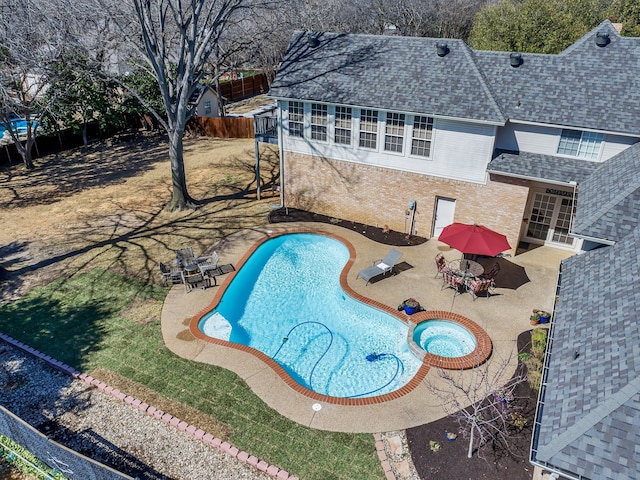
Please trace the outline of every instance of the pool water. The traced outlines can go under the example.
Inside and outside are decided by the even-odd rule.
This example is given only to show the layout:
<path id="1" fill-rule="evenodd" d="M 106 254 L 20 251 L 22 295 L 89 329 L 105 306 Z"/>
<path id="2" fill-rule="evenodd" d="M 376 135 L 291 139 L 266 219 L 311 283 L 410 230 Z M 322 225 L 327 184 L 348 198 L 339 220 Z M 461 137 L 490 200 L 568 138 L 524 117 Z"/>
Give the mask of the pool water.
<path id="1" fill-rule="evenodd" d="M 349 259 L 349 250 L 341 241 L 320 234 L 298 233 L 278 236 L 262 243 L 236 274 L 226 289 L 218 306 L 202 318 L 198 326 L 205 335 L 249 346 L 261 351 L 279 363 L 294 380 L 307 389 L 329 396 L 347 398 L 363 398 L 393 392 L 408 383 L 421 366 L 421 362 L 409 351 L 407 340 L 408 326 L 394 316 L 353 299 L 340 286 L 340 273 Z"/>
<path id="2" fill-rule="evenodd" d="M 454 322 L 443 320 L 428 320 L 418 324 L 415 328 L 413 335 L 413 340 L 425 351 L 432 354 L 444 357 L 451 358 L 464 356 L 474 351 L 476 347 L 476 340 L 474 335 L 466 328 Z"/>

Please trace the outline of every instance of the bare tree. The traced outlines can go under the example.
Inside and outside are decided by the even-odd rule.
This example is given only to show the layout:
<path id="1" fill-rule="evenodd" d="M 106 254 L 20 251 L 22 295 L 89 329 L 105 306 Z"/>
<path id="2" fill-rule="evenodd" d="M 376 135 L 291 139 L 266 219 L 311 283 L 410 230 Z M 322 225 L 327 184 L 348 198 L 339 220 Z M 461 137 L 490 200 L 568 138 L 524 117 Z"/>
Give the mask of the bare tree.
<path id="1" fill-rule="evenodd" d="M 456 371 L 439 369 L 437 378 L 428 380 L 428 388 L 440 401 L 445 412 L 457 421 L 468 440 L 468 458 L 472 457 L 474 448 L 480 449 L 490 443 L 508 448 L 509 431 L 519 413 L 513 405 L 515 388 L 527 378 L 520 373 L 505 379 L 511 368 L 511 357 L 504 359 L 496 358 L 469 371 Z"/>
<path id="2" fill-rule="evenodd" d="M 183 156 L 183 137 L 187 121 L 193 114 L 193 97 L 208 74 L 207 63 L 215 51 L 226 57 L 231 57 L 246 49 L 250 42 L 242 33 L 242 25 L 249 21 L 253 10 L 265 4 L 265 0 L 129 0 L 117 3 L 110 0 L 97 0 L 101 12 L 106 12 L 119 35 L 126 41 L 129 49 L 127 63 L 144 69 L 156 79 L 160 88 L 164 112 L 159 112 L 150 107 L 136 92 L 132 92 L 150 111 L 168 135 L 173 190 L 171 199 L 168 206 L 169 210 L 192 208 L 199 203 L 188 194 Z M 224 64 L 224 58 L 217 58 L 217 62 Z"/>
<path id="3" fill-rule="evenodd" d="M 36 117 L 48 109 L 53 99 L 45 100 L 44 95 L 49 85 L 55 81 L 56 63 L 64 50 L 69 44 L 65 19 L 58 15 L 59 11 L 48 2 L 36 0 L 4 0 L 0 20 L 0 121 L 6 129 L 20 154 L 27 169 L 34 169 L 31 150 L 35 143 L 35 135 L 39 125 Z M 22 126 L 18 127 L 24 121 L 24 131 Z"/>

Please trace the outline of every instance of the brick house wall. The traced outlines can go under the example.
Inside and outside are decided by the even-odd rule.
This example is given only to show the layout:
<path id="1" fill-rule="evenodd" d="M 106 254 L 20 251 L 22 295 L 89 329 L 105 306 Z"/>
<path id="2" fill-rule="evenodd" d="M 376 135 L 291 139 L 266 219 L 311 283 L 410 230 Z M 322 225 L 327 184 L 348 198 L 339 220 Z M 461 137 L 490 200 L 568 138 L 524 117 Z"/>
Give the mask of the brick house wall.
<path id="1" fill-rule="evenodd" d="M 515 254 L 529 189 L 528 181 L 504 177 L 491 177 L 486 184 L 477 184 L 351 162 L 340 161 L 290 152 L 286 152 L 284 160 L 284 183 L 285 205 L 292 207 L 379 227 L 387 226 L 394 231 L 408 232 L 410 227 L 410 217 L 406 215 L 409 201 L 414 199 L 417 205 L 414 223 L 414 233 L 428 238 L 432 235 L 436 197 L 456 198 L 455 222 L 482 224 L 506 235 L 513 250 L 508 253 Z"/>

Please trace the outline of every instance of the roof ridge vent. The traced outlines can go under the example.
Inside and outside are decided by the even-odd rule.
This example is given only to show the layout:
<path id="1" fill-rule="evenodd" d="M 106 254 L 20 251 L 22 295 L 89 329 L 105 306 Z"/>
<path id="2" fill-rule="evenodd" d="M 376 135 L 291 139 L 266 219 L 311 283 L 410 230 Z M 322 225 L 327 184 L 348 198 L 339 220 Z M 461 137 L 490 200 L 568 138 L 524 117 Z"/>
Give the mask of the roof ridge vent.
<path id="1" fill-rule="evenodd" d="M 320 45 L 320 41 L 317 34 L 309 31 L 307 40 L 309 45 L 311 48 L 315 48 L 319 46 Z"/>
<path id="2" fill-rule="evenodd" d="M 449 51 L 447 42 L 441 41 L 437 41 L 436 44 L 437 55 L 440 57 L 444 57 Z"/>
<path id="3" fill-rule="evenodd" d="M 523 62 L 522 55 L 520 52 L 511 52 L 509 58 L 510 56 L 510 65 L 515 68 L 519 67 Z"/>
<path id="4" fill-rule="evenodd" d="M 600 47 L 604 47 L 610 43 L 610 39 L 609 32 L 605 30 L 601 30 L 596 33 L 596 39 L 595 37 L 596 45 Z"/>

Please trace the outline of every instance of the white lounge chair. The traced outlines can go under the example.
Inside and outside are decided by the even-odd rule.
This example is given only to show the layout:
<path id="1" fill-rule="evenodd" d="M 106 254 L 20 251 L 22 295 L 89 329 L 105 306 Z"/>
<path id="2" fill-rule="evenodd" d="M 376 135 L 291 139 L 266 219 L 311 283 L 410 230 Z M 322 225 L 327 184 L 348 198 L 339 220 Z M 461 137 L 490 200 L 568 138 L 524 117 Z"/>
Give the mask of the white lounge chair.
<path id="1" fill-rule="evenodd" d="M 396 264 L 403 254 L 395 249 L 392 249 L 383 259 L 374 261 L 373 265 L 359 272 L 356 278 L 361 278 L 365 280 L 367 285 L 374 278 L 381 275 L 385 275 L 388 273 L 393 271 Z"/>

